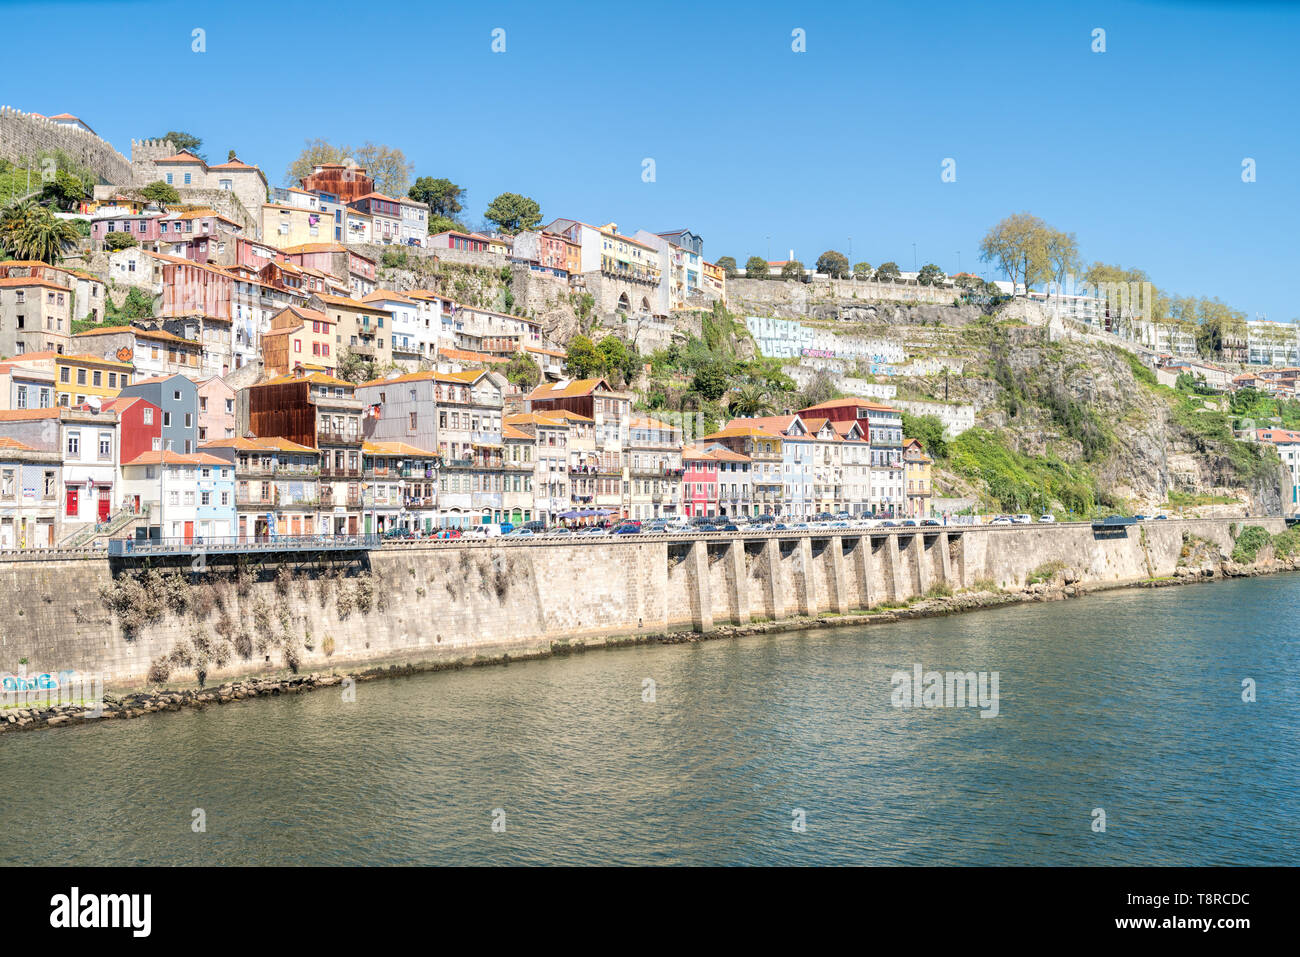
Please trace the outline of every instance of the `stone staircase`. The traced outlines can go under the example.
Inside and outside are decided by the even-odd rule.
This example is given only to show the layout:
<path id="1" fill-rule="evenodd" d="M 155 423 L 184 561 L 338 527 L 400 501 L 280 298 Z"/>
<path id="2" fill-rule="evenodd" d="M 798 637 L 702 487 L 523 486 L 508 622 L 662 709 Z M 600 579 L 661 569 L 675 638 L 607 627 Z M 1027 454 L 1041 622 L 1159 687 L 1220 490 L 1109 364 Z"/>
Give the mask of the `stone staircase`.
<path id="1" fill-rule="evenodd" d="M 125 507 L 105 521 L 87 526 L 64 538 L 58 545 L 62 548 L 71 548 L 91 545 L 115 536 L 119 532 L 140 517 L 147 516 L 147 512 L 137 513 L 131 509 Z"/>

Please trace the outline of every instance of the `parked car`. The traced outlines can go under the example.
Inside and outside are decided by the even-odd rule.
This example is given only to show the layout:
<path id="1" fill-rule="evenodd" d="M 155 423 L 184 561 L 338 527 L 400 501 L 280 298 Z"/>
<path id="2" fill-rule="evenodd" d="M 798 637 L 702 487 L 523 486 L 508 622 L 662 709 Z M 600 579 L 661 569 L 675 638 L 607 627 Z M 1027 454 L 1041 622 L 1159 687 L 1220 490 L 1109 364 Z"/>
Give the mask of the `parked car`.
<path id="1" fill-rule="evenodd" d="M 900 523 L 902 527 L 917 527 L 918 523 L 914 520 L 908 519 Z"/>
<path id="2" fill-rule="evenodd" d="M 638 534 L 642 532 L 642 526 L 638 523 L 625 523 L 619 525 L 612 530 L 611 534 L 617 535 L 632 534 Z"/>
<path id="3" fill-rule="evenodd" d="M 472 526 L 465 530 L 464 537 L 468 538 L 483 539 L 498 537 L 502 534 L 500 525 L 488 523 Z"/>
<path id="4" fill-rule="evenodd" d="M 1038 522 L 1046 524 L 1055 523 L 1056 521 L 1055 517 L 1049 513 L 1044 513 L 1039 517 Z"/>
<path id="5" fill-rule="evenodd" d="M 898 527 L 898 523 L 891 521 L 885 520 L 880 522 L 880 527 L 886 527 L 891 528 Z"/>
<path id="6" fill-rule="evenodd" d="M 1154 518 L 1157 520 L 1167 520 L 1168 516 L 1164 514 L 1160 514 L 1162 515 L 1158 515 Z"/>
<path id="7" fill-rule="evenodd" d="M 1010 525 L 1014 523 L 1011 518 L 1005 515 L 1001 515 L 992 519 L 992 521 L 988 524 L 995 525 Z"/>
<path id="8" fill-rule="evenodd" d="M 930 518 L 932 519 L 926 519 L 921 522 L 921 526 L 939 526 L 942 524 L 938 520 Z"/>
<path id="9" fill-rule="evenodd" d="M 576 533 L 579 537 L 605 537 L 610 534 L 609 530 L 594 525 L 593 527 L 585 528 Z"/>
<path id="10" fill-rule="evenodd" d="M 769 514 L 764 514 L 762 515 L 754 516 L 753 522 L 759 524 L 776 524 L 776 517 Z"/>
<path id="11" fill-rule="evenodd" d="M 532 529 L 522 526 L 521 527 L 512 529 L 508 532 L 506 532 L 504 537 L 535 537 L 535 533 Z"/>
<path id="12" fill-rule="evenodd" d="M 1013 517 L 1013 522 L 1017 524 L 1033 524 L 1033 517 L 1027 514 L 1021 513 Z"/>

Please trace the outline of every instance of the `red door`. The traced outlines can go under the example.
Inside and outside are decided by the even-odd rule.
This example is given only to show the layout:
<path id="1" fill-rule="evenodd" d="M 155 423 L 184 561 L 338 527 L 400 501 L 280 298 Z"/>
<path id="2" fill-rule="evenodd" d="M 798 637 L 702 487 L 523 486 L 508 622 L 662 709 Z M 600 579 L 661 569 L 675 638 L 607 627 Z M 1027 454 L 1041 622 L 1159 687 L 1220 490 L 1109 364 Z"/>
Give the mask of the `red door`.
<path id="1" fill-rule="evenodd" d="M 184 521 L 184 538 L 186 543 L 190 543 L 193 541 L 194 529 L 194 525 L 193 521 Z"/>
<path id="2" fill-rule="evenodd" d="M 101 491 L 98 501 L 98 520 L 102 522 L 107 520 L 109 516 L 110 506 L 110 501 L 107 491 Z"/>
<path id="3" fill-rule="evenodd" d="M 72 517 L 79 515 L 78 494 L 78 489 L 69 487 L 66 494 L 66 515 Z"/>

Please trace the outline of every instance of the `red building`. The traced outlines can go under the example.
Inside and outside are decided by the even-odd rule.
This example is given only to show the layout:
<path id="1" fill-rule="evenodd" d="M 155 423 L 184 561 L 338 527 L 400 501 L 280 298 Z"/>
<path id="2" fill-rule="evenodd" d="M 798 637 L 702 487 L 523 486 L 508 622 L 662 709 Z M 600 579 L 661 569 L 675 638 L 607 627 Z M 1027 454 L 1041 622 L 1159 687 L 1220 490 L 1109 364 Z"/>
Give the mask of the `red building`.
<path id="1" fill-rule="evenodd" d="M 366 172 L 364 168 L 339 164 L 319 164 L 314 167 L 313 173 L 301 180 L 302 188 L 308 192 L 330 194 L 337 197 L 343 204 L 349 204 L 355 200 L 374 191 L 374 181 Z"/>
<path id="2" fill-rule="evenodd" d="M 718 515 L 718 461 L 714 453 L 688 445 L 683 450 L 683 463 L 684 467 L 682 497 L 685 516 Z"/>
<path id="3" fill-rule="evenodd" d="M 120 462 L 130 462 L 146 452 L 157 451 L 161 448 L 161 437 L 162 417 L 159 407 L 140 397 L 121 397 L 105 402 L 102 410 L 116 412 L 119 418 Z"/>

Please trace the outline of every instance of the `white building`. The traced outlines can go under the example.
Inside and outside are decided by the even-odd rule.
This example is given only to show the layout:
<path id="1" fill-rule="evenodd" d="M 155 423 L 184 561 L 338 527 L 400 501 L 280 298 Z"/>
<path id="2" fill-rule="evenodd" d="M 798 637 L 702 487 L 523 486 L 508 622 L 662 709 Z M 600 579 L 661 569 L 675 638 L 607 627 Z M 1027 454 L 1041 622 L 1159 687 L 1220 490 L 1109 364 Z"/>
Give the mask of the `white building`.
<path id="1" fill-rule="evenodd" d="M 121 466 L 123 496 L 139 514 L 147 506 L 150 525 L 160 528 L 162 537 L 192 541 L 199 537 L 206 541 L 234 535 L 236 514 L 235 499 L 234 464 L 209 453 L 184 454 L 168 451 L 149 451 Z"/>

